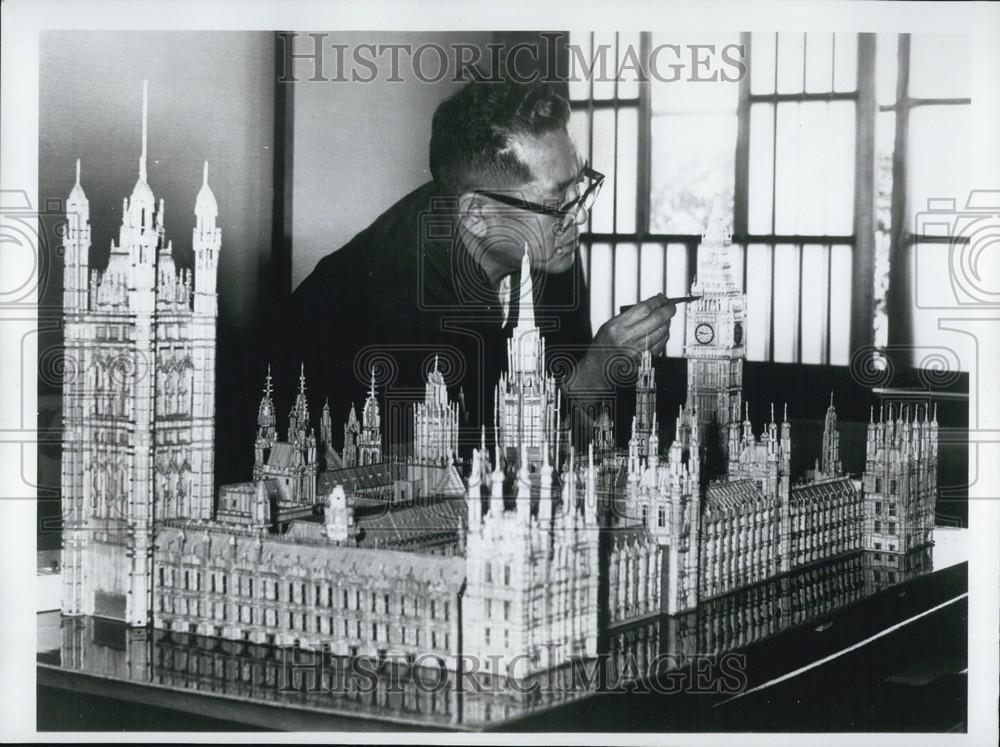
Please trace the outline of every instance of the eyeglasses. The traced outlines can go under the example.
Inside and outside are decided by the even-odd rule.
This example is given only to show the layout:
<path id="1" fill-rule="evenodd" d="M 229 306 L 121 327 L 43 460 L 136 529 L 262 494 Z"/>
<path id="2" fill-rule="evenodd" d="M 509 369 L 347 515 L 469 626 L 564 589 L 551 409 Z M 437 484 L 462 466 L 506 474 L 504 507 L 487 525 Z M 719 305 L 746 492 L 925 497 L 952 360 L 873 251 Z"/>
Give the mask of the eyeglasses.
<path id="1" fill-rule="evenodd" d="M 481 194 L 504 204 L 539 214 L 561 218 L 555 227 L 556 235 L 562 234 L 574 224 L 581 225 L 585 222 L 605 180 L 605 175 L 585 165 L 581 172 L 579 179 L 573 188 L 578 195 L 559 207 L 549 206 L 525 200 L 508 195 L 484 190 L 475 190 L 475 194 Z"/>

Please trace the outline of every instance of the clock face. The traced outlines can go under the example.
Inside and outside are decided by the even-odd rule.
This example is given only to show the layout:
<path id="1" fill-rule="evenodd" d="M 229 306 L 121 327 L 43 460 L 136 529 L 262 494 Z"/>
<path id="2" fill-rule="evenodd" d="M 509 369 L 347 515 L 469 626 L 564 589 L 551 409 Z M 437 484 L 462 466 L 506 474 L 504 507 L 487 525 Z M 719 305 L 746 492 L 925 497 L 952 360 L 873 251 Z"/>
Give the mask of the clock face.
<path id="1" fill-rule="evenodd" d="M 704 345 L 710 343 L 714 338 L 714 331 L 711 325 L 704 323 L 700 323 L 695 330 L 695 337 L 697 342 Z"/>
<path id="2" fill-rule="evenodd" d="M 737 345 L 741 345 L 743 340 L 743 327 L 741 323 L 737 322 L 734 327 L 734 343 Z"/>

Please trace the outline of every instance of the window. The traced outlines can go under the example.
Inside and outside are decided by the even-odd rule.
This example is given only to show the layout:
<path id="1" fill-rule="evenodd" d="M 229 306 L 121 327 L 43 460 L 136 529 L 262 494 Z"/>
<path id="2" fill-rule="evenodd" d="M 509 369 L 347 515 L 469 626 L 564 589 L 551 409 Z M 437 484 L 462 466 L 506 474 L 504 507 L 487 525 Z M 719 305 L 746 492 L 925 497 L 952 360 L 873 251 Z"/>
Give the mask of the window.
<path id="1" fill-rule="evenodd" d="M 952 366 L 965 369 L 974 354 L 964 336 L 937 329 L 938 307 L 953 307 L 962 302 L 960 285 L 938 282 L 941 277 L 954 276 L 952 262 L 969 238 L 963 230 L 962 209 L 983 207 L 966 202 L 971 199 L 970 104 L 971 58 L 968 36 L 937 34 L 879 34 L 878 39 L 877 111 L 878 223 L 877 227 L 875 345 L 879 348 L 890 345 L 899 350 L 922 351 L 927 346 L 947 346 L 954 356 Z M 920 357 L 900 362 L 905 365 L 920 364 Z M 906 221 L 903 226 L 893 226 L 894 216 Z"/>
<path id="2" fill-rule="evenodd" d="M 662 506 L 658 508 L 658 528 L 664 528 L 666 524 L 666 509 Z"/>
<path id="3" fill-rule="evenodd" d="M 660 291 L 685 296 L 696 269 L 696 251 L 715 197 L 732 220 L 734 244 L 731 254 L 735 282 L 748 293 L 748 358 L 756 360 L 848 363 L 851 305 L 856 127 L 858 36 L 851 34 L 742 34 L 690 36 L 588 33 L 570 36 L 588 60 L 602 52 L 622 62 L 631 47 L 643 61 L 656 49 L 658 68 L 671 53 L 668 44 L 709 44 L 746 64 L 750 74 L 740 77 L 736 68 L 726 69 L 712 85 L 697 81 L 689 63 L 669 79 L 571 83 L 572 132 L 593 166 L 609 176 L 581 241 L 581 256 L 591 288 L 592 322 L 595 329 L 622 306 Z M 686 330 L 668 341 L 668 355 L 681 356 Z M 685 330 L 683 307 L 678 310 L 678 329 Z M 776 287 L 791 291 L 771 294 Z M 674 54 L 670 62 L 685 62 Z"/>
<path id="4" fill-rule="evenodd" d="M 492 600 L 488 598 L 485 601 L 485 617 L 488 619 L 492 618 Z"/>
<path id="5" fill-rule="evenodd" d="M 503 606 L 503 610 L 504 610 L 503 614 L 505 622 L 510 620 L 511 603 L 508 601 L 504 601 Z"/>
<path id="6" fill-rule="evenodd" d="M 484 569 L 484 579 L 485 583 L 490 584 L 492 583 L 492 565 L 490 562 L 486 562 Z"/>
<path id="7" fill-rule="evenodd" d="M 622 306 L 659 291 L 685 296 L 696 268 L 696 250 L 714 197 L 732 217 L 734 281 L 748 294 L 748 359 L 847 365 L 852 351 L 872 345 L 912 345 L 913 316 L 956 305 L 955 289 L 934 281 L 949 272 L 949 237 L 933 230 L 893 230 L 891 215 L 902 215 L 911 227 L 932 198 L 949 197 L 958 204 L 940 205 L 948 223 L 969 194 L 969 42 L 964 36 L 828 33 L 661 34 L 570 32 L 571 132 L 581 151 L 608 178 L 581 237 L 581 260 L 589 283 L 594 330 Z M 714 61 L 726 53 L 745 64 L 747 73 L 719 64 L 717 81 L 699 82 L 689 52 L 693 43 L 714 45 Z M 681 306 L 666 353 L 681 356 L 687 330 Z M 641 81 L 629 54 L 643 67 L 652 52 L 660 76 Z M 601 69 L 600 57 L 608 59 L 607 71 L 622 70 L 618 81 L 586 74 L 592 66 Z M 952 345 L 956 335 L 937 331 L 936 321 L 919 329 L 934 345 L 943 334 Z M 903 184 L 893 185 L 893 175 L 906 177 Z M 680 45 L 679 56 L 667 44 Z"/>
<path id="8" fill-rule="evenodd" d="M 504 583 L 505 587 L 510 585 L 510 566 L 505 564 L 504 569 Z"/>
<path id="9" fill-rule="evenodd" d="M 484 643 L 488 648 L 491 644 L 491 629 L 487 626 L 484 631 Z"/>

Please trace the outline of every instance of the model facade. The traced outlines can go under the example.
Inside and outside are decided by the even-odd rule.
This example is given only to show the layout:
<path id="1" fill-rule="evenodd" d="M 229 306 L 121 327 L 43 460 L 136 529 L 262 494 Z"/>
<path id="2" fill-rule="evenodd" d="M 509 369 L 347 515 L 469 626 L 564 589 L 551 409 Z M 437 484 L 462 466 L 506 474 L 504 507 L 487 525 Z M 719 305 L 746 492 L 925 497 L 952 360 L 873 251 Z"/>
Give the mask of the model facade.
<path id="1" fill-rule="evenodd" d="M 869 548 L 899 554 L 928 544 L 936 489 L 936 421 L 888 419 L 869 425 L 867 470 L 859 482 L 842 473 L 835 408 L 828 409 L 821 461 L 804 482 L 793 484 L 790 469 L 792 435 L 787 413 L 756 431 L 741 393 L 746 301 L 729 274 L 729 233 L 715 210 L 702 242 L 687 323 L 688 392 L 665 450 L 661 447 L 652 356 L 642 355 L 631 439 L 626 453 L 616 450 L 610 414 L 601 413 L 585 457 L 576 455 L 562 423 L 560 387 L 546 367 L 545 340 L 536 324 L 528 251 L 522 260 L 519 311 L 495 392 L 491 445 L 484 425 L 463 479 L 458 458 L 458 411 L 436 362 L 428 375 L 424 401 L 414 406 L 414 447 L 404 460 L 386 458 L 374 372 L 360 419 L 351 404 L 339 453 L 334 446 L 330 403 L 324 403 L 315 434 L 303 368 L 282 440 L 270 371 L 258 409 L 252 480 L 213 490 L 215 277 L 221 243 L 216 204 L 205 175 L 195 204 L 194 273 L 177 269 L 146 175 L 146 89 L 138 182 L 124 205 L 121 233 L 105 271 L 90 271 L 88 205 L 78 177 L 69 198 L 64 301 L 67 355 L 78 373 L 64 385 L 64 614 L 119 618 L 130 624 L 256 643 L 326 648 L 340 655 L 431 656 L 444 667 L 457 668 L 463 655 L 500 660 L 512 677 L 528 676 L 598 652 L 599 638 L 662 613 L 681 615 L 708 601 L 821 561 Z"/>

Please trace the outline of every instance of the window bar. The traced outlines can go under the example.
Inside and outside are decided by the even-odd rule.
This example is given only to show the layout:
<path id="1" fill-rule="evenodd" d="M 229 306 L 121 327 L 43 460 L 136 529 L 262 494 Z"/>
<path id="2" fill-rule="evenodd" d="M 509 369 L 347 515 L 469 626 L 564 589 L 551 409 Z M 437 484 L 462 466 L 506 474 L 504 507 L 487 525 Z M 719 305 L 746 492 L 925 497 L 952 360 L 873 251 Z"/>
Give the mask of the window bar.
<path id="1" fill-rule="evenodd" d="M 826 321 L 825 326 L 824 364 L 830 365 L 832 357 L 831 355 L 832 337 L 832 244 L 826 244 L 827 271 Z"/>
<path id="2" fill-rule="evenodd" d="M 749 71 L 739 81 L 737 115 L 737 135 L 735 163 L 733 232 L 736 237 L 748 234 L 749 170 L 750 104 L 750 85 Z M 752 53 L 752 35 L 745 31 L 741 36 L 745 60 L 749 60 Z M 743 292 L 747 293 L 747 278 L 748 242 L 743 242 L 743 269 L 742 274 Z"/>
<path id="3" fill-rule="evenodd" d="M 772 111 L 772 153 L 771 176 L 771 233 L 775 231 L 776 212 L 775 207 L 776 203 L 777 119 L 777 101 L 771 105 Z M 772 242 L 770 249 L 771 259 L 770 276 L 771 280 L 770 287 L 770 302 L 768 351 L 767 360 L 774 361 L 775 313 L 775 246 Z M 774 91 L 777 92 L 778 68 L 778 33 L 775 33 L 774 56 Z"/>
<path id="4" fill-rule="evenodd" d="M 651 206 L 651 120 L 652 114 L 650 82 L 647 74 L 640 75 L 639 90 L 638 138 L 637 177 L 638 175 L 636 214 L 636 229 L 640 245 L 650 229 L 649 219 Z M 640 32 L 640 60 L 647 61 L 651 52 L 651 32 Z"/>
<path id="5" fill-rule="evenodd" d="M 807 48 L 808 42 L 808 33 L 802 32 L 803 42 L 802 73 L 802 85 L 801 92 L 804 96 L 806 92 L 806 87 L 807 73 L 806 68 L 808 56 L 808 52 Z"/>
<path id="6" fill-rule="evenodd" d="M 857 91 L 844 92 L 788 93 L 766 93 L 751 94 L 749 98 L 751 103 L 772 103 L 799 102 L 821 102 L 850 101 L 857 99 Z"/>
<path id="7" fill-rule="evenodd" d="M 612 193 L 612 233 L 617 234 L 617 212 L 619 185 L 618 172 L 619 126 L 618 77 L 616 74 L 614 84 L 614 108 L 613 171 L 614 187 Z M 612 279 L 611 295 L 612 299 L 611 310 L 611 316 L 615 315 L 617 307 L 616 289 L 616 277 L 618 242 L 614 241 L 611 245 Z M 620 34 L 615 31 L 614 53 L 615 65 L 618 66 L 618 58 Z"/>
<path id="8" fill-rule="evenodd" d="M 662 253 L 663 272 L 662 283 L 662 287 L 665 295 L 667 294 L 668 284 L 667 285 L 668 273 L 668 244 L 664 242 L 660 244 Z"/>
<path id="9" fill-rule="evenodd" d="M 906 185 L 907 167 L 905 156 L 907 151 L 909 114 L 908 100 L 910 52 L 910 34 L 899 34 L 897 51 L 898 59 L 896 96 L 897 104 L 895 127 L 892 178 L 889 278 L 889 284 L 886 293 L 887 299 L 888 344 L 893 346 L 908 345 L 910 341 L 910 315 L 905 290 L 907 282 L 906 269 L 903 259 L 906 216 Z"/>
<path id="10" fill-rule="evenodd" d="M 875 152 L 876 102 L 875 82 L 876 38 L 875 34 L 860 34 L 858 38 L 858 100 L 856 105 L 855 194 L 853 230 L 855 238 L 852 243 L 851 294 L 849 329 L 849 352 L 872 345 L 874 337 L 875 216 Z"/>
<path id="11" fill-rule="evenodd" d="M 803 325 L 803 308 L 802 308 L 804 249 L 804 244 L 798 244 L 798 272 L 797 305 L 796 309 L 797 323 L 796 329 L 797 331 L 795 343 L 796 351 L 795 363 L 802 363 Z M 772 296 L 774 295 L 774 291 L 772 287 Z"/>

